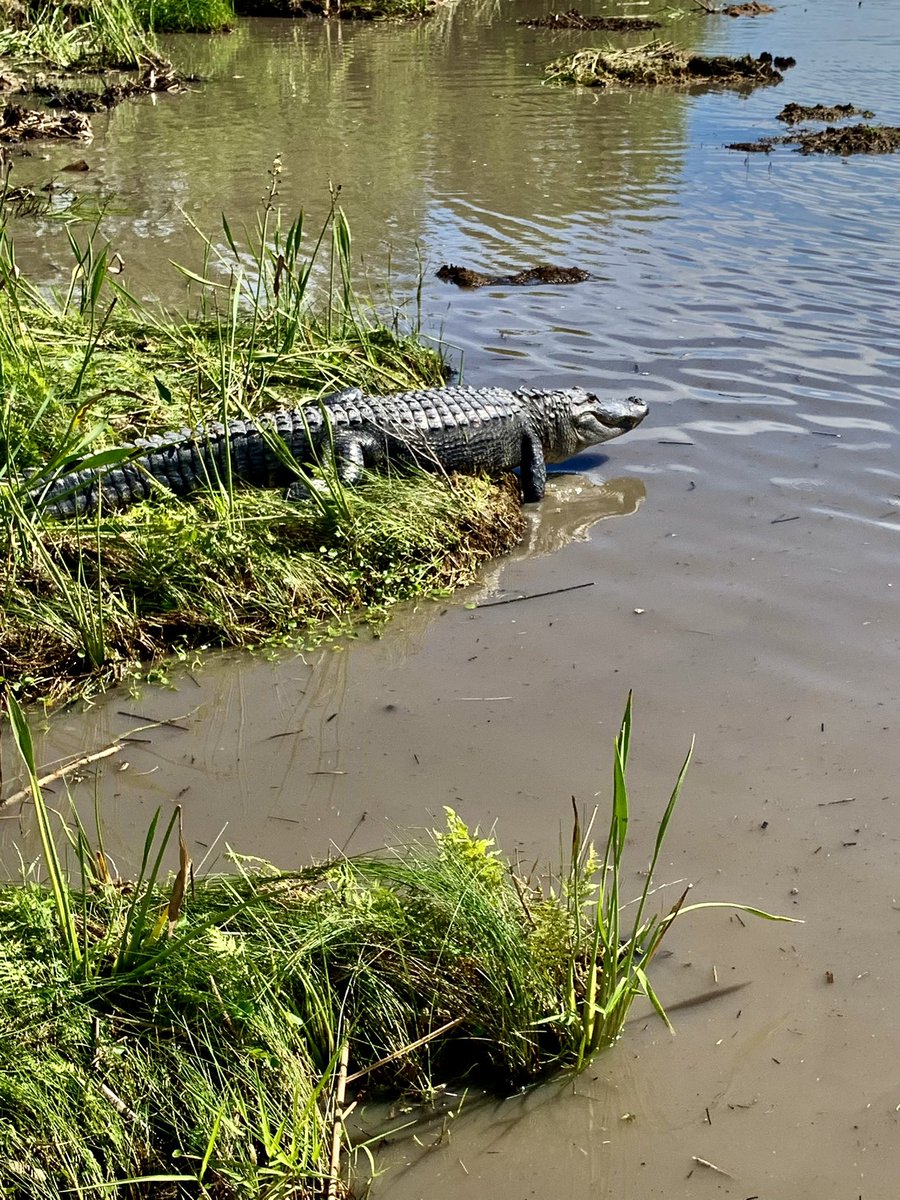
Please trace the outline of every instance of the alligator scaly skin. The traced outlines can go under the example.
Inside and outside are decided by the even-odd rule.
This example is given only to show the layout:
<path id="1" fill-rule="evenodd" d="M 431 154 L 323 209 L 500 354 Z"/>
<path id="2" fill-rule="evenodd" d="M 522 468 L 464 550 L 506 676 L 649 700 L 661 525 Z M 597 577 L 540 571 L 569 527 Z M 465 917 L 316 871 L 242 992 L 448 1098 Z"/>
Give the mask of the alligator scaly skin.
<path id="1" fill-rule="evenodd" d="M 62 518 L 120 509 L 148 498 L 159 486 L 179 496 L 228 481 L 245 486 L 289 487 L 298 480 L 293 463 L 308 468 L 334 458 L 342 482 L 353 484 L 365 468 L 382 471 L 412 465 L 431 471 L 500 474 L 520 467 L 524 500 L 532 502 L 543 498 L 547 463 L 563 461 L 588 446 L 603 442 L 637 426 L 646 414 L 648 406 L 638 398 L 604 401 L 580 388 L 548 390 L 448 387 L 368 397 L 355 388 L 293 410 L 262 414 L 252 420 L 238 420 L 141 439 L 134 443 L 134 457 L 111 469 L 72 471 L 31 492 L 32 501 L 48 514 Z"/>

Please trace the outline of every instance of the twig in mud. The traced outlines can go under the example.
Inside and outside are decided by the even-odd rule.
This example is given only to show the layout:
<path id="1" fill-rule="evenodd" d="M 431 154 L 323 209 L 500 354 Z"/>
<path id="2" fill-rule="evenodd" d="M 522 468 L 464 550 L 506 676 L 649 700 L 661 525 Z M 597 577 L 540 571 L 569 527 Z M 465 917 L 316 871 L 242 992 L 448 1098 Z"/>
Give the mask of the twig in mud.
<path id="1" fill-rule="evenodd" d="M 118 741 L 90 754 L 77 757 L 53 772 L 41 777 L 37 781 L 38 787 L 42 788 L 81 767 L 110 756 L 124 749 L 123 741 Z M 12 794 L 4 799 L 0 799 L 0 808 L 29 799 L 32 789 L 28 787 Z"/>
<path id="2" fill-rule="evenodd" d="M 480 609 L 515 603 L 533 599 L 546 597 L 594 586 L 594 581 L 590 581 L 564 587 L 542 592 L 529 594 L 476 604 L 475 608 Z"/>
<path id="3" fill-rule="evenodd" d="M 711 1170 L 716 1173 L 730 1179 L 734 1177 L 727 1172 L 710 1161 L 697 1156 L 692 1156 L 692 1161 L 699 1165 Z"/>
<path id="4" fill-rule="evenodd" d="M 340 1057 L 338 1079 L 335 1098 L 335 1109 L 332 1136 L 332 1145 L 327 1193 L 327 1200 L 337 1200 L 338 1193 L 343 1123 L 347 1081 L 347 1071 L 349 1060 L 349 1040 L 345 1040 Z"/>
<path id="5" fill-rule="evenodd" d="M 349 1084 L 415 1050 L 462 1023 L 465 1017 L 460 1016 L 448 1022 L 442 1026 L 370 1065 L 346 1077 L 345 1083 Z"/>
<path id="6" fill-rule="evenodd" d="M 132 719 L 148 721 L 150 725 L 143 727 L 146 728 L 163 726 L 177 729 L 185 732 L 189 731 L 188 726 L 177 723 L 184 718 L 168 719 L 155 719 L 145 715 L 146 714 L 133 713 L 123 710 L 117 710 L 117 714 Z"/>
<path id="7" fill-rule="evenodd" d="M 36 783 L 42 788 L 74 771 L 81 767 L 110 756 L 125 748 L 126 743 L 135 740 L 134 735 L 163 725 L 170 726 L 187 731 L 187 727 L 178 725 L 171 721 L 163 720 L 148 720 L 147 724 L 138 726 L 124 734 L 115 742 L 95 752 L 64 762 L 60 768 L 39 778 Z M 27 799 L 31 796 L 30 786 L 14 793 L 4 799 L 0 799 L 0 809 Z M 133 716 L 139 719 L 146 719 L 139 714 L 131 714 L 120 711 L 119 715 Z"/>
<path id="8" fill-rule="evenodd" d="M 339 849 L 339 853 L 344 854 L 347 847 L 355 836 L 361 826 L 367 818 L 367 810 L 364 810 L 361 814 L 353 828 L 341 847 Z"/>

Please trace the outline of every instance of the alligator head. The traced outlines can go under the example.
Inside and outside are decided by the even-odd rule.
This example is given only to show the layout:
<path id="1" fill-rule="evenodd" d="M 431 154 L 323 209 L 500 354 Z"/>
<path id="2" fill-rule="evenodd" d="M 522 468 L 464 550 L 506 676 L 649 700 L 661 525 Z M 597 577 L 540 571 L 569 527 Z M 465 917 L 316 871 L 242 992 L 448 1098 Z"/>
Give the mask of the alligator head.
<path id="1" fill-rule="evenodd" d="M 575 434 L 582 448 L 604 442 L 635 428 L 648 413 L 648 404 L 639 397 L 632 397 L 622 400 L 603 400 L 591 393 L 585 392 L 580 396 L 576 396 L 572 402 L 572 418 Z"/>
<path id="2" fill-rule="evenodd" d="M 543 442 L 546 461 L 561 462 L 587 448 L 610 440 L 636 427 L 647 416 L 648 404 L 637 396 L 621 400 L 601 398 L 585 389 L 572 388 L 556 393 L 560 400 L 546 407 Z"/>

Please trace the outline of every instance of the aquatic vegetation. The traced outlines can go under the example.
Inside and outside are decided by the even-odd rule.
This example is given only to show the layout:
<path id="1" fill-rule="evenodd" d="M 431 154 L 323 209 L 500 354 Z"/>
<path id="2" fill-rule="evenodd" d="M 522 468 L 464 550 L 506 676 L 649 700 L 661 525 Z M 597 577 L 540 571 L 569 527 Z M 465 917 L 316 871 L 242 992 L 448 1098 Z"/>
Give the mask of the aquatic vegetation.
<path id="1" fill-rule="evenodd" d="M 806 120 L 825 121 L 831 122 L 845 119 L 854 116 L 861 116 L 871 120 L 876 114 L 869 110 L 858 108 L 850 103 L 831 105 L 818 104 L 812 105 L 802 105 L 790 101 L 777 115 L 776 119 L 790 125 L 794 125 Z"/>
<path id="2" fill-rule="evenodd" d="M 767 52 L 757 57 L 706 56 L 690 53 L 671 43 L 655 41 L 643 45 L 622 49 L 610 47 L 585 49 L 552 61 L 544 70 L 549 82 L 570 83 L 592 87 L 629 86 L 684 85 L 708 84 L 713 86 L 740 87 L 778 84 L 784 79 L 781 70 L 793 65 L 793 60 L 772 58 Z"/>
<path id="3" fill-rule="evenodd" d="M 801 128 L 784 135 L 765 135 L 752 142 L 729 143 L 725 148 L 746 153 L 770 153 L 777 145 L 793 145 L 796 151 L 804 155 L 817 154 L 828 154 L 844 157 L 859 154 L 888 154 L 900 150 L 900 127 L 860 123 L 848 126 L 828 126 L 822 130 Z M 783 114 L 793 107 L 789 106 L 778 117 L 790 124 L 803 119 L 830 120 L 855 115 L 860 111 L 847 104 L 830 109 L 818 106 L 809 109 L 807 117 Z M 800 106 L 793 106 L 797 111 L 802 111 Z"/>
<path id="4" fill-rule="evenodd" d="M 660 28 L 662 23 L 652 19 L 630 16 L 608 16 L 602 17 L 586 15 L 575 9 L 571 9 L 564 12 L 557 12 L 534 18 L 517 20 L 517 24 L 533 28 L 595 30 L 622 32 L 643 31 Z"/>
<path id="5" fill-rule="evenodd" d="M 560 876 L 522 878 L 494 844 L 448 809 L 446 828 L 430 838 L 375 855 L 330 861 L 289 872 L 235 856 L 233 875 L 193 875 L 177 809 L 148 829 L 137 879 L 119 880 L 104 850 L 100 829 L 92 842 L 80 821 L 65 829 L 73 869 L 66 868 L 54 840 L 53 816 L 41 794 L 28 725 L 15 699 L 7 695 L 7 711 L 30 781 L 43 854 L 42 879 L 0 886 L 0 1187 L 45 1200 L 101 1188 L 109 1196 L 313 1197 L 335 1192 L 348 1143 L 342 1117 L 348 1084 L 356 1097 L 388 1093 L 421 1100 L 441 1084 L 461 1082 L 500 1093 L 563 1069 L 579 1069 L 619 1036 L 634 1000 L 643 996 L 665 1017 L 648 975 L 653 956 L 674 920 L 710 904 L 686 905 L 684 894 L 664 912 L 651 911 L 653 874 L 687 767 L 686 760 L 663 814 L 638 903 L 625 893 L 624 853 L 629 820 L 627 772 L 631 733 L 630 698 L 614 749 L 612 809 L 606 847 L 597 854 L 576 816 L 570 863 Z M 169 849 L 178 859 L 174 876 L 162 870 Z M 755 908 L 722 906 L 780 921 Z"/>
<path id="6" fill-rule="evenodd" d="M 125 513 L 58 525 L 29 503 L 29 492 L 76 463 L 101 468 L 123 459 L 122 441 L 164 430 L 251 415 L 355 384 L 375 393 L 443 382 L 441 357 L 410 334 L 386 327 L 361 304 L 350 283 L 350 232 L 338 208 L 307 251 L 301 218 L 283 231 L 267 208 L 252 248 L 239 244 L 225 223 L 226 251 L 207 243 L 208 274 L 185 273 L 200 296 L 195 313 L 166 317 L 142 307 L 116 283 L 114 256 L 96 235 L 80 242 L 70 233 L 75 266 L 67 292 L 49 299 L 20 274 L 9 238 L 0 236 L 0 546 L 5 566 L 0 592 L 0 675 L 24 697 L 54 702 L 145 670 L 166 655 L 200 646 L 256 644 L 274 638 L 313 637 L 321 622 L 344 624 L 353 616 L 380 614 L 399 599 L 469 583 L 483 561 L 512 547 L 522 532 L 518 493 L 482 480 L 411 476 L 375 479 L 349 491 L 326 469 L 310 503 L 293 502 L 274 492 L 240 489 L 224 477 L 190 504 L 165 495 Z"/>
<path id="7" fill-rule="evenodd" d="M 0 58 L 62 70 L 114 65 L 118 68 L 137 68 L 145 60 L 158 58 L 156 42 L 140 22 L 131 0 L 80 0 L 76 3 L 52 3 L 41 0 L 28 0 L 24 3 L 10 3 L 2 4 L 6 17 L 0 28 Z"/>
<path id="8" fill-rule="evenodd" d="M 158 32 L 208 32 L 225 30 L 234 21 L 235 13 L 231 0 L 133 0 L 134 9 L 137 17 L 146 28 Z"/>
<path id="9" fill-rule="evenodd" d="M 325 17 L 344 19 L 375 20 L 382 19 L 417 19 L 434 13 L 438 0 L 236 0 L 236 8 L 240 15 L 255 16 Z"/>

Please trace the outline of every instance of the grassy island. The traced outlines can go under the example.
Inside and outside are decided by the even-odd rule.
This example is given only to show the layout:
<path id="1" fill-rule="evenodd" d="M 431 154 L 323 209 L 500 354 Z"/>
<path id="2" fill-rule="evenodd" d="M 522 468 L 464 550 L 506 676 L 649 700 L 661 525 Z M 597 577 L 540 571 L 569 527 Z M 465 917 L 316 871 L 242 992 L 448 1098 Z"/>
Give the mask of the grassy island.
<path id="1" fill-rule="evenodd" d="M 396 601 L 469 583 L 480 565 L 517 542 L 523 522 L 517 489 L 479 479 L 414 476 L 373 477 L 357 489 L 346 489 L 327 471 L 307 502 L 288 501 L 277 491 L 232 488 L 225 478 L 188 502 L 165 494 L 128 510 L 73 522 L 54 521 L 28 501 L 33 490 L 73 465 L 108 465 L 136 437 L 287 408 L 354 384 L 375 394 L 443 383 L 445 366 L 437 352 L 381 323 L 361 306 L 349 282 L 350 233 L 339 209 L 307 252 L 301 220 L 282 233 L 270 207 L 262 219 L 255 251 L 239 245 L 225 225 L 226 253 L 209 252 L 209 271 L 190 280 L 202 297 L 191 318 L 151 313 L 116 283 L 114 255 L 94 237 L 80 244 L 71 234 L 75 266 L 67 291 L 50 299 L 21 275 L 10 240 L 0 234 L 0 552 L 5 563 L 0 593 L 0 677 L 24 699 L 62 700 L 157 666 L 167 655 L 207 646 L 242 645 L 314 635 L 317 630 L 383 612 Z"/>
<path id="2" fill-rule="evenodd" d="M 137 879 L 118 880 L 98 832 L 93 841 L 79 822 L 68 829 L 70 871 L 55 848 L 56 829 L 39 787 L 27 721 L 9 694 L 7 710 L 29 777 L 43 852 L 40 879 L 0 887 L 0 1194 L 46 1200 L 67 1196 L 249 1198 L 342 1196 L 350 1142 L 344 1122 L 351 1108 L 371 1097 L 402 1097 L 423 1104 L 446 1082 L 502 1094 L 563 1069 L 578 1070 L 619 1036 L 634 998 L 645 995 L 666 1019 L 647 973 L 670 924 L 693 909 L 717 905 L 651 900 L 654 872 L 687 766 L 686 760 L 664 811 L 640 894 L 625 894 L 623 861 L 629 817 L 627 772 L 631 727 L 630 699 L 614 750 L 612 808 L 604 849 L 592 849 L 593 816 L 584 830 L 575 815 L 569 863 L 561 875 L 524 875 L 449 809 L 446 827 L 429 839 L 376 855 L 334 860 L 288 873 L 239 857 L 227 877 L 192 871 L 177 809 L 149 829 Z M 167 880 L 161 865 L 169 843 L 179 867 Z"/>

